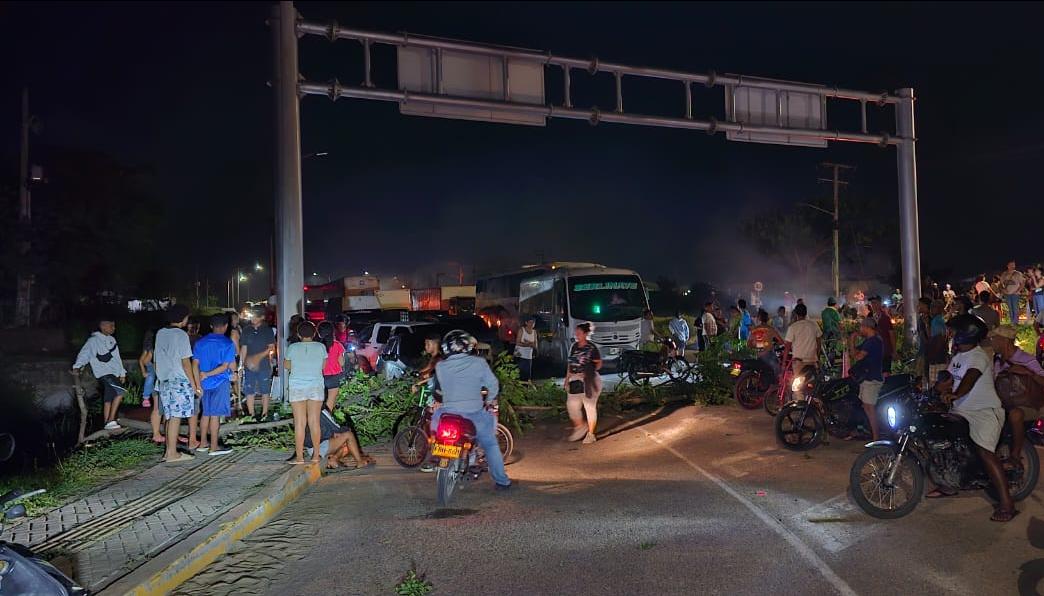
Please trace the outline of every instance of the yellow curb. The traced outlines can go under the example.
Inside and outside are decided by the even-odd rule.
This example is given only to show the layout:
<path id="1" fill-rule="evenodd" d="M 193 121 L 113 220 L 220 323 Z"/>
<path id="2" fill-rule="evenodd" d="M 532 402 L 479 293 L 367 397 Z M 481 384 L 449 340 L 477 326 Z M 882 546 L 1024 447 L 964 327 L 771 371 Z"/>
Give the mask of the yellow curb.
<path id="1" fill-rule="evenodd" d="M 210 525 L 218 525 L 210 536 L 206 537 L 186 554 L 176 557 L 137 585 L 128 589 L 124 594 L 138 596 L 155 596 L 169 594 L 227 552 L 233 543 L 245 537 L 275 517 L 284 507 L 297 498 L 310 486 L 318 482 L 322 475 L 321 466 L 311 464 L 292 467 L 276 480 L 277 485 L 251 498 L 231 512 L 235 517 L 230 520 L 219 520 Z M 194 534 L 185 540 L 194 540 Z"/>

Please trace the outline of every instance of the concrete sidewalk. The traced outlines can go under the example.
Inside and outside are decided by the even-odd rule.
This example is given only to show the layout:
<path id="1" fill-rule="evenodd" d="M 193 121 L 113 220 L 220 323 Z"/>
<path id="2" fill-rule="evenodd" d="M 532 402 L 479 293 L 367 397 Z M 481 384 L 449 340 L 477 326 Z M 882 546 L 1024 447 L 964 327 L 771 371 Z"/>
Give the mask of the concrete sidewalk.
<path id="1" fill-rule="evenodd" d="M 44 515 L 8 527 L 1 539 L 28 545 L 94 593 L 108 588 L 107 593 L 160 593 L 171 590 L 179 570 L 206 564 L 221 554 L 221 534 L 242 535 L 260 525 L 319 478 L 320 472 L 316 466 L 291 466 L 286 463 L 286 452 L 244 448 L 226 456 L 198 456 L 194 461 L 180 464 L 158 464 Z M 207 549 L 196 548 L 205 542 Z"/>

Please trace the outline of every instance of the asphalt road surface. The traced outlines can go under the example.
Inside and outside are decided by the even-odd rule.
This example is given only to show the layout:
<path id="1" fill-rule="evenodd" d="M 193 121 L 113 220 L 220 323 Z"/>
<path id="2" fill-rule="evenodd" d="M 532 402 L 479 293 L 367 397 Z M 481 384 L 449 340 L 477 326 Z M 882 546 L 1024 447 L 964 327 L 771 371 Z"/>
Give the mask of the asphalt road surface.
<path id="1" fill-rule="evenodd" d="M 599 441 L 594 446 L 562 442 L 564 422 L 541 424 L 521 437 L 507 471 L 519 484 L 507 494 L 495 494 L 488 476 L 455 495 L 451 510 L 436 507 L 433 475 L 399 469 L 385 453 L 378 467 L 362 475 L 332 474 L 286 510 L 284 514 L 181 588 L 181 594 L 389 594 L 411 568 L 431 581 L 435 594 L 874 594 L 1035 594 L 1044 575 L 1044 507 L 1039 492 L 1020 505 L 1021 515 L 1008 525 L 988 521 L 992 508 L 982 491 L 922 503 L 912 515 L 895 521 L 874 520 L 859 511 L 847 494 L 847 474 L 861 445 L 837 440 L 805 454 L 784 451 L 775 444 L 768 415 L 731 406 L 645 410 L 600 421 Z"/>

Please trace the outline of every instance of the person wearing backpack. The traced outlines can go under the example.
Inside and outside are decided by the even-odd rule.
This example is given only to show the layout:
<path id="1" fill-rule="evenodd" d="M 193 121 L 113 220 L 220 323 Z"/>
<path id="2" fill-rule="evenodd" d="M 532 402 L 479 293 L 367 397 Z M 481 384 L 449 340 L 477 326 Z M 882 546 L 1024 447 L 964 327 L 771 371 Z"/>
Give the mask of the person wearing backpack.
<path id="1" fill-rule="evenodd" d="M 72 368 L 72 373 L 77 376 L 81 369 L 89 364 L 96 379 L 101 383 L 103 391 L 103 407 L 104 429 L 109 430 L 118 430 L 122 428 L 116 421 L 119 406 L 126 389 L 124 385 L 126 381 L 126 373 L 115 337 L 115 321 L 111 318 L 102 317 L 98 323 L 99 330 L 92 333 L 79 352 Z"/>

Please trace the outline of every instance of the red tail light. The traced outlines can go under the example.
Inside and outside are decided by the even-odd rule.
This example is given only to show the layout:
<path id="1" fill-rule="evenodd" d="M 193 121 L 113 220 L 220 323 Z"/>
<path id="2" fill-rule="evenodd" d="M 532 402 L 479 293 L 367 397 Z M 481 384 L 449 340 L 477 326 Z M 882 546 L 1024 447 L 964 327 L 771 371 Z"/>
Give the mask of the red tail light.
<path id="1" fill-rule="evenodd" d="M 1040 430 L 1044 430 L 1044 419 L 1038 419 L 1034 425 L 1036 429 Z"/>
<path id="2" fill-rule="evenodd" d="M 437 430 L 437 438 L 440 443 L 455 443 L 460 440 L 461 432 L 461 427 L 455 422 L 445 422 L 440 420 L 440 423 Z"/>
<path id="3" fill-rule="evenodd" d="M 733 370 L 734 369 L 742 369 L 742 362 L 736 361 L 734 361 L 732 365 Z"/>

